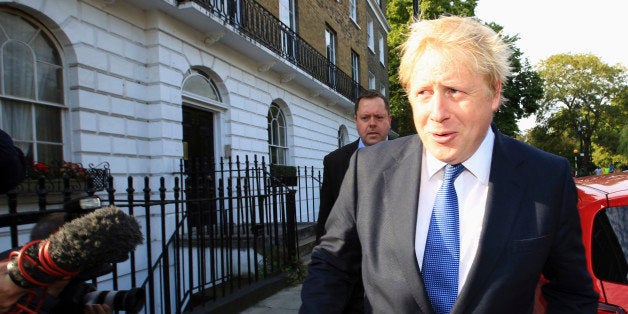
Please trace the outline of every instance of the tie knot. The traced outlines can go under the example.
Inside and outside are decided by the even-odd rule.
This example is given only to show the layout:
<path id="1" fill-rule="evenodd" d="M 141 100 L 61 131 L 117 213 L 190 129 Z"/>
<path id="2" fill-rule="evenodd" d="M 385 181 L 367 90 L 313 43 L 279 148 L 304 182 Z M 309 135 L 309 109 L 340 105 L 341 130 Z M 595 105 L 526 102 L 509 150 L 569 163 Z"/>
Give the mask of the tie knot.
<path id="1" fill-rule="evenodd" d="M 455 181 L 455 180 L 460 173 L 465 169 L 463 165 L 461 164 L 451 165 L 447 164 L 445 167 L 444 181 Z"/>

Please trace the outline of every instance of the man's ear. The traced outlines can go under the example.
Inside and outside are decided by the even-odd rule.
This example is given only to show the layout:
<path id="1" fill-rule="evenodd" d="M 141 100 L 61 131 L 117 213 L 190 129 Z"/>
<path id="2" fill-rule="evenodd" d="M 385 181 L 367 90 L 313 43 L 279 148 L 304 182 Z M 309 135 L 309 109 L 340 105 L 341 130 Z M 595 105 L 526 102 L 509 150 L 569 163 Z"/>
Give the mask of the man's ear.
<path id="1" fill-rule="evenodd" d="M 502 89 L 502 83 L 503 82 L 499 81 L 494 84 L 493 89 L 493 96 L 491 100 L 491 107 L 493 112 L 495 112 L 498 110 L 501 103 L 502 93 L 501 95 Z"/>

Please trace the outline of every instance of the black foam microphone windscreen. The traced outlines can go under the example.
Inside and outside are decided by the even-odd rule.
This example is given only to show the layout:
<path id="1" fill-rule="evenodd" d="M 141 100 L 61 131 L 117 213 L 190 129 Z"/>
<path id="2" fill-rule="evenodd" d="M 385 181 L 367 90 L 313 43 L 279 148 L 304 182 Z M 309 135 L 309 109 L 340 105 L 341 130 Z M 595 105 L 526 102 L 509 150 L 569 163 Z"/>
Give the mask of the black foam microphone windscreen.
<path id="1" fill-rule="evenodd" d="M 11 279 L 18 285 L 25 288 L 36 286 L 44 286 L 58 280 L 68 279 L 84 270 L 90 269 L 106 263 L 117 262 L 125 260 L 129 252 L 133 251 L 137 245 L 143 243 L 143 238 L 139 224 L 134 217 L 128 215 L 116 207 L 110 206 L 97 210 L 64 224 L 58 231 L 39 243 L 23 248 L 12 260 L 7 267 Z"/>

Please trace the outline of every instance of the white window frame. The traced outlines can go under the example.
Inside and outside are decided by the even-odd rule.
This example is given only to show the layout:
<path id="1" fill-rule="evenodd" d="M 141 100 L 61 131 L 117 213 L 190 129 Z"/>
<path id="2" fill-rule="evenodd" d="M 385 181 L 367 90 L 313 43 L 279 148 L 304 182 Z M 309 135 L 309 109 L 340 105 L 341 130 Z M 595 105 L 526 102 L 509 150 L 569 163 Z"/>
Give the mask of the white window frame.
<path id="1" fill-rule="evenodd" d="M 368 85 L 369 89 L 375 90 L 376 88 L 376 80 L 375 75 L 371 72 L 369 70 Z"/>
<path id="2" fill-rule="evenodd" d="M 384 37 L 380 32 L 379 34 L 378 42 L 379 44 L 379 60 L 382 65 L 386 64 L 385 63 L 385 50 Z"/>
<path id="3" fill-rule="evenodd" d="M 13 10 L 8 10 L 0 10 L 3 14 L 12 15 L 20 18 L 32 26 L 35 31 L 34 35 L 45 39 L 49 44 L 57 63 L 52 63 L 44 58 L 39 58 L 31 42 L 24 42 L 17 38 L 11 38 L 0 44 L 0 49 L 8 49 L 7 43 L 20 45 L 33 53 L 23 57 L 33 64 L 31 81 L 26 83 L 32 84 L 32 95 L 9 95 L 4 84 L 14 81 L 20 82 L 29 76 L 8 79 L 4 81 L 6 67 L 0 63 L 0 76 L 2 76 L 0 90 L 0 127 L 13 137 L 14 144 L 22 149 L 34 162 L 44 162 L 49 165 L 64 162 L 69 153 L 66 120 L 68 112 L 65 102 L 64 66 L 61 46 L 47 28 L 37 20 Z M 10 117 L 3 117 L 4 106 L 11 106 L 26 108 L 23 112 L 29 112 L 26 123 L 30 123 L 24 132 L 28 133 L 28 138 L 12 134 L 10 124 L 14 123 Z M 55 128 L 54 132 L 59 132 L 59 141 L 43 139 L 51 133 L 37 129 L 44 127 L 37 120 L 38 113 L 46 113 L 47 110 L 55 110 L 59 120 L 52 122 L 48 127 Z M 55 98 L 59 101 L 47 99 L 50 95 L 41 93 L 45 88 L 50 79 L 47 75 L 56 73 L 54 71 L 44 72 L 38 70 L 43 66 L 58 71 L 53 89 L 58 91 Z M 40 145 L 60 149 L 60 155 L 49 160 L 41 158 L 45 149 L 40 150 Z M 9 61 L 10 56 L 5 55 L 6 51 L 2 50 L 0 54 L 0 62 Z M 36 38 L 30 38 L 32 42 Z"/>
<path id="4" fill-rule="evenodd" d="M 360 58 L 358 54 L 353 50 L 351 50 L 351 55 L 352 75 L 352 79 L 353 79 L 355 83 L 359 83 L 360 79 Z"/>
<path id="5" fill-rule="evenodd" d="M 374 24 L 373 19 L 370 15 L 367 15 L 367 41 L 368 47 L 374 54 L 375 52 Z"/>
<path id="6" fill-rule="evenodd" d="M 338 146 L 339 148 L 349 144 L 349 138 L 348 131 L 347 127 L 343 124 L 339 126 L 338 133 Z"/>
<path id="7" fill-rule="evenodd" d="M 269 163 L 280 165 L 288 165 L 288 152 L 287 123 L 285 114 L 279 105 L 273 102 L 269 107 L 267 119 L 268 119 L 268 131 L 269 159 Z"/>
<path id="8" fill-rule="evenodd" d="M 357 0 L 349 0 L 349 16 L 351 20 L 357 24 L 358 24 L 357 9 Z"/>

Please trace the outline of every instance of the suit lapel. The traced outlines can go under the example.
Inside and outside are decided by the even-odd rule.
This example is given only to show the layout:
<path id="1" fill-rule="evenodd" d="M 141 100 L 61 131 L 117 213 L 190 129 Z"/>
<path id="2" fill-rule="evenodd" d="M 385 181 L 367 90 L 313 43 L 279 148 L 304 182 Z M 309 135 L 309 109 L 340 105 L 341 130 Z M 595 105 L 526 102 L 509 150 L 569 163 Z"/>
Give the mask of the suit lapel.
<path id="1" fill-rule="evenodd" d="M 393 240 L 401 250 L 395 250 L 396 260 L 405 276 L 409 289 L 423 313 L 432 313 L 421 278 L 414 249 L 418 201 L 418 193 L 419 189 L 422 145 L 416 135 L 416 140 L 412 141 L 401 154 L 395 165 L 384 172 L 385 184 L 384 203 L 399 214 L 387 216 L 391 220 L 386 223 L 392 230 Z"/>
<path id="2" fill-rule="evenodd" d="M 483 224 L 483 228 L 477 253 L 465 285 L 460 293 L 452 313 L 465 312 L 464 307 L 471 303 L 475 303 L 474 298 L 482 296 L 487 284 L 487 280 L 494 269 L 498 260 L 510 238 L 511 227 L 520 211 L 518 209 L 520 205 L 523 193 L 523 189 L 518 179 L 518 162 L 513 159 L 521 157 L 513 152 L 508 153 L 508 146 L 503 135 L 494 128 L 495 136 L 495 141 L 491 166 L 486 210 Z"/>

